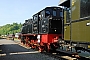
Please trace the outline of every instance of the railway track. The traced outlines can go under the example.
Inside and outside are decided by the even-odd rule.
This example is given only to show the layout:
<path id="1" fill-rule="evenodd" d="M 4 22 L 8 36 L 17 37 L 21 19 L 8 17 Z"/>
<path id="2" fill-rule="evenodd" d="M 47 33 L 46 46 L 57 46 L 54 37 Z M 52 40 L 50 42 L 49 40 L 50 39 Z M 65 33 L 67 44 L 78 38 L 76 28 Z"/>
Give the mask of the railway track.
<path id="1" fill-rule="evenodd" d="M 73 53 L 67 52 L 60 50 L 53 51 L 51 50 L 50 52 L 46 52 L 46 51 L 40 53 L 53 57 L 56 58 L 60 60 L 90 60 L 89 58 L 81 57 L 82 56 L 78 57 L 73 56 L 73 54 L 78 56 L 77 53 Z M 22 46 L 25 48 L 28 48 L 24 46 L 20 44 Z M 35 50 L 37 49 L 32 49 Z M 30 49 L 31 49 L 31 48 L 30 47 Z"/>
<path id="2" fill-rule="evenodd" d="M 77 60 L 77 58 L 71 57 L 62 52 L 56 51 L 48 53 L 46 52 L 42 52 L 43 54 L 48 55 L 52 57 L 56 58 L 60 60 Z"/>
<path id="3" fill-rule="evenodd" d="M 90 59 L 83 57 L 79 56 L 79 57 L 72 56 L 71 52 L 70 54 L 65 52 L 57 51 L 51 51 L 50 53 L 46 52 L 42 52 L 43 54 L 48 55 L 52 57 L 56 58 L 60 60 L 90 60 Z"/>

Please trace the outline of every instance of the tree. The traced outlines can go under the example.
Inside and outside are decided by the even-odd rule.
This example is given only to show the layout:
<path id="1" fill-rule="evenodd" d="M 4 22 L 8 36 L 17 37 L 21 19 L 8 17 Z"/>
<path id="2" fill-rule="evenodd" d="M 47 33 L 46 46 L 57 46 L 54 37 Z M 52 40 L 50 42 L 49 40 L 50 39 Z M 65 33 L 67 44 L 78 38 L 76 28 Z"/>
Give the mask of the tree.
<path id="1" fill-rule="evenodd" d="M 7 24 L 3 26 L 0 27 L 0 33 L 1 35 L 5 35 L 9 33 L 9 34 L 13 34 L 13 32 L 16 33 L 16 32 L 20 32 L 20 31 L 22 24 L 20 23 L 21 24 L 15 23 L 11 24 Z"/>

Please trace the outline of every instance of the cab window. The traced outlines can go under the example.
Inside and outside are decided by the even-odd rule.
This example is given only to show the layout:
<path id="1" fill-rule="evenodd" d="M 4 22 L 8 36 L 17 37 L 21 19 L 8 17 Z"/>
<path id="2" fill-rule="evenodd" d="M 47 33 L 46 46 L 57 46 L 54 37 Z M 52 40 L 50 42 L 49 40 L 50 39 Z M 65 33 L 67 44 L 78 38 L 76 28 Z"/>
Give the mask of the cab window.
<path id="1" fill-rule="evenodd" d="M 46 17 L 50 15 L 50 11 L 47 10 L 46 13 Z"/>
<path id="2" fill-rule="evenodd" d="M 56 16 L 56 11 L 54 9 L 53 13 L 53 16 Z"/>
<path id="3" fill-rule="evenodd" d="M 63 17 L 63 12 L 60 12 L 60 17 Z"/>

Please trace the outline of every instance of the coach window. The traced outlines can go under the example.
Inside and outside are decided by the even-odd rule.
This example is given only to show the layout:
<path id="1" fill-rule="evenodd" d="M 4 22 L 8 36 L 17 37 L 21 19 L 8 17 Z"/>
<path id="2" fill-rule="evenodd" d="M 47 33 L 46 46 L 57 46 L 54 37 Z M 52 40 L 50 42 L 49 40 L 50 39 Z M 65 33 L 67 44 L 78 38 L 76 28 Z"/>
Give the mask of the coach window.
<path id="1" fill-rule="evenodd" d="M 69 8 L 66 13 L 66 23 L 69 23 L 71 18 L 71 10 Z"/>
<path id="2" fill-rule="evenodd" d="M 50 14 L 50 11 L 47 10 L 46 12 L 46 16 L 47 18 Z"/>
<path id="3" fill-rule="evenodd" d="M 90 16 L 90 0 L 81 0 L 80 5 L 80 18 L 82 18 Z"/>
<path id="4" fill-rule="evenodd" d="M 53 13 L 53 16 L 56 16 L 56 11 L 54 9 Z"/>

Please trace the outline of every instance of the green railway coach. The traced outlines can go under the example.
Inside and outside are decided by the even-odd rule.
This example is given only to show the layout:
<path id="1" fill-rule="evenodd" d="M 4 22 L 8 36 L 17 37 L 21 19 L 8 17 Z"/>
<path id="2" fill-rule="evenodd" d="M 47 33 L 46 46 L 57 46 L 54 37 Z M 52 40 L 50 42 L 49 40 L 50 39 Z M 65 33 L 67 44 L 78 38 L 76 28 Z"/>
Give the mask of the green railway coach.
<path id="1" fill-rule="evenodd" d="M 63 6 L 64 10 L 63 9 L 64 24 L 64 38 L 65 44 L 69 44 L 70 46 L 74 46 L 73 50 L 73 52 L 75 48 L 76 52 L 79 51 L 81 52 L 77 54 L 80 54 L 78 55 L 88 58 L 90 58 L 90 0 L 60 0 L 59 5 L 59 6 Z"/>
<path id="2" fill-rule="evenodd" d="M 83 47 L 85 44 L 85 48 L 87 48 L 90 44 L 90 0 L 60 0 L 59 6 L 64 6 L 64 39 L 65 41 L 69 41 L 73 43 L 73 42 L 77 44 L 79 44 L 79 46 Z"/>

